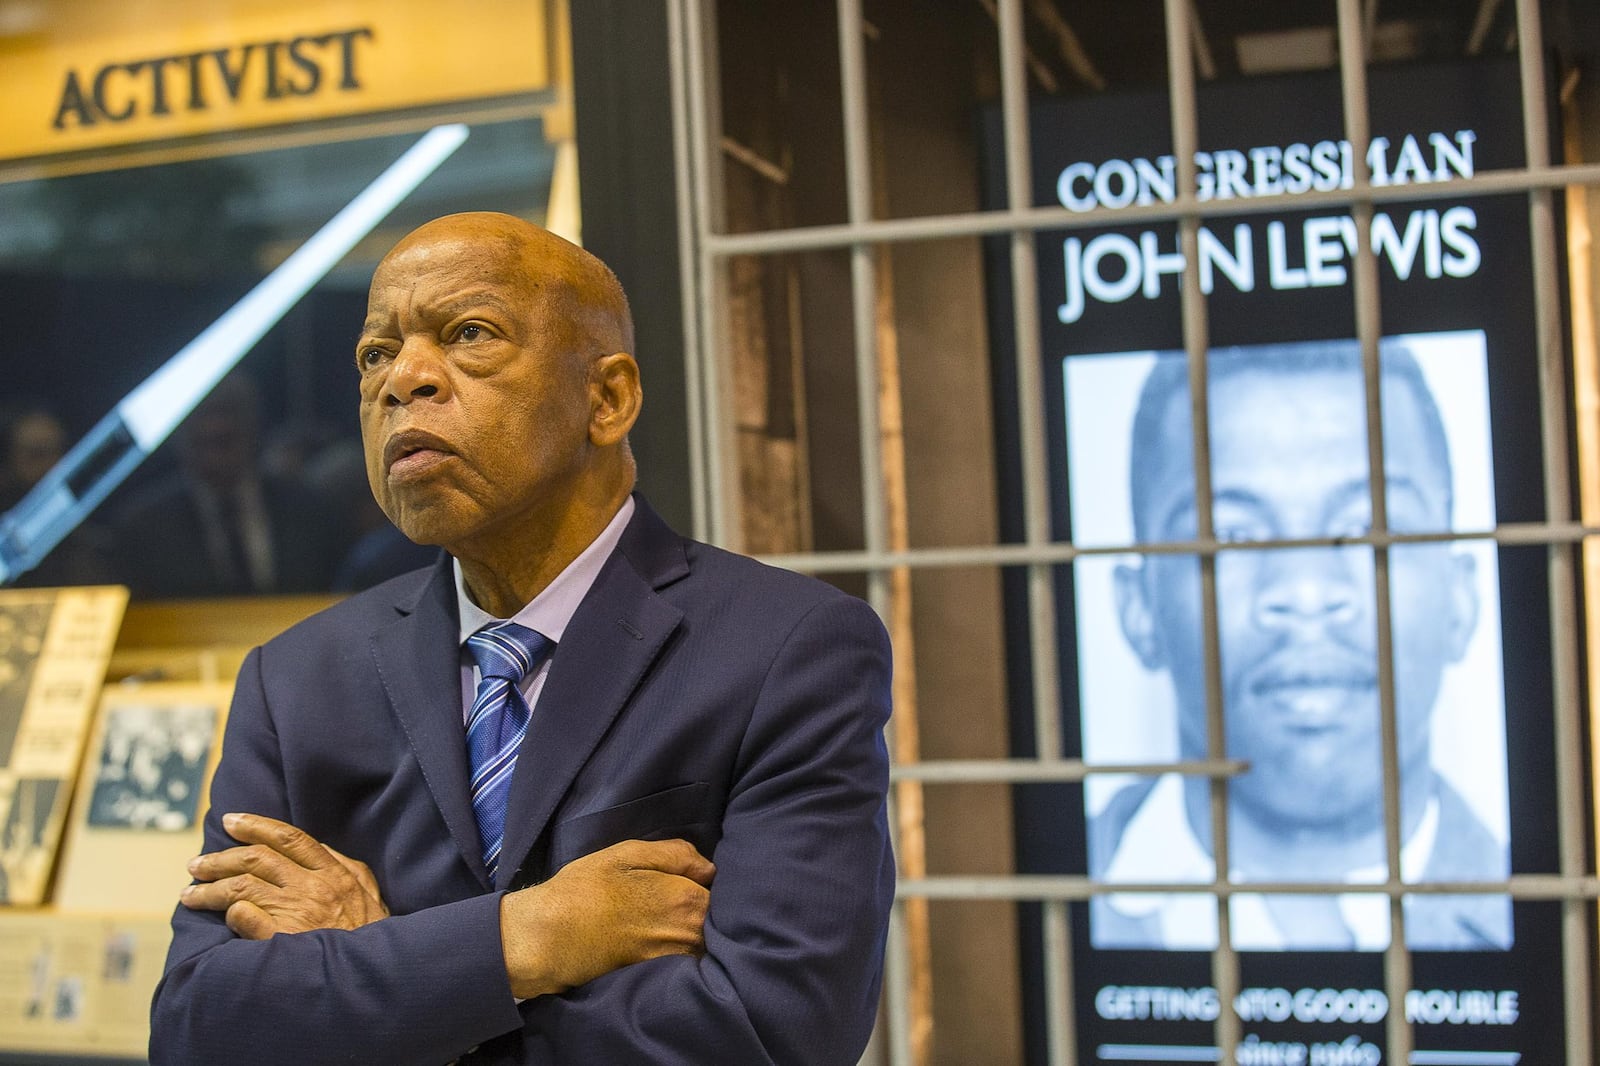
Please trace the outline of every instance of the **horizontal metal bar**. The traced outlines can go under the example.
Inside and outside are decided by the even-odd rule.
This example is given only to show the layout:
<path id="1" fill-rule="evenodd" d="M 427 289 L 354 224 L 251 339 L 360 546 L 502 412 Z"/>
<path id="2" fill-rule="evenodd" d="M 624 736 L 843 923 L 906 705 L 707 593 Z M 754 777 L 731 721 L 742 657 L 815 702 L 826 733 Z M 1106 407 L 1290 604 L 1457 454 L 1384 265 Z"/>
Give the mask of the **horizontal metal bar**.
<path id="1" fill-rule="evenodd" d="M 731 234 L 711 234 L 704 237 L 705 252 L 714 257 L 766 255 L 849 247 L 853 245 L 904 242 L 1002 234 L 1012 232 L 1136 225 L 1171 221 L 1184 216 L 1207 218 L 1308 210 L 1327 207 L 1344 208 L 1359 201 L 1380 204 L 1500 194 L 1525 194 L 1531 189 L 1600 184 L 1600 164 L 1495 171 L 1450 181 L 1370 187 L 1363 195 L 1354 189 L 1200 201 L 1191 194 L 1177 196 L 1172 202 L 1122 208 L 1099 208 L 1080 212 L 1059 206 L 974 212 Z"/>
<path id="2" fill-rule="evenodd" d="M 1551 901 L 1600 898 L 1600 879 L 1593 876 L 1571 877 L 1552 875 L 1514 875 L 1506 881 L 1406 883 L 1395 881 L 1354 884 L 1343 882 L 1259 882 L 1109 883 L 1080 876 L 1054 875 L 972 876 L 941 875 L 902 881 L 897 887 L 898 896 L 954 900 L 960 899 L 1061 900 L 1081 901 L 1096 896 L 1125 893 L 1193 893 L 1225 896 L 1267 894 L 1357 894 L 1387 896 L 1430 895 L 1503 895 L 1522 900 Z"/>
<path id="3" fill-rule="evenodd" d="M 927 783 L 1064 782 L 1078 782 L 1094 775 L 1114 774 L 1159 775 L 1173 773 L 1184 775 L 1223 778 L 1236 776 L 1249 769 L 1249 763 L 1242 760 L 1197 760 L 1157 763 L 1089 763 L 1074 759 L 997 759 L 993 760 L 932 760 L 891 766 L 891 780 L 915 780 Z"/>
<path id="4" fill-rule="evenodd" d="M 933 567 L 1012 566 L 1071 563 L 1080 557 L 1114 555 L 1215 555 L 1223 552 L 1297 548 L 1371 546 L 1388 548 L 1396 545 L 1488 541 L 1504 546 L 1542 546 L 1577 542 L 1600 535 L 1600 527 L 1571 523 L 1508 523 L 1483 531 L 1418 533 L 1375 532 L 1358 536 L 1270 539 L 1244 542 L 1205 540 L 1086 546 L 1061 542 L 1038 546 L 1019 544 L 909 549 L 891 552 L 847 551 L 773 554 L 757 557 L 768 564 L 808 573 L 858 572 L 904 566 Z"/>

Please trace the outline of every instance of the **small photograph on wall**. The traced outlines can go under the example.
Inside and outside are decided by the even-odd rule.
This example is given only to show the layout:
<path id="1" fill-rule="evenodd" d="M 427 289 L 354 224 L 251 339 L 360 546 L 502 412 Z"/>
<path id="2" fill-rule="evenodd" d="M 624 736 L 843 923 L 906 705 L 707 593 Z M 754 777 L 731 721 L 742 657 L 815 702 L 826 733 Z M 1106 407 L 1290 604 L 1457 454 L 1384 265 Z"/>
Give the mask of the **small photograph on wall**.
<path id="1" fill-rule="evenodd" d="M 13 886 L 20 888 L 41 883 L 46 879 L 54 853 L 55 837 L 50 831 L 51 816 L 61 781 L 45 778 L 24 778 L 1 784 L 4 794 L 4 812 L 0 819 L 0 902 L 22 901 L 13 894 Z"/>
<path id="2" fill-rule="evenodd" d="M 233 686 L 225 683 L 157 682 L 136 685 L 105 686 L 78 782 L 55 900 L 61 911 L 169 915 L 182 888 L 190 882 L 185 863 L 201 850 L 210 783 L 220 749 Z M 107 973 L 114 972 L 114 949 L 107 947 Z M 120 878 L 106 879 L 105 870 L 121 871 Z"/>
<path id="3" fill-rule="evenodd" d="M 204 705 L 135 705 L 108 708 L 101 745 L 92 766 L 94 781 L 87 821 L 92 827 L 166 831 L 186 830 L 196 823 L 202 783 L 216 734 L 218 709 Z"/>

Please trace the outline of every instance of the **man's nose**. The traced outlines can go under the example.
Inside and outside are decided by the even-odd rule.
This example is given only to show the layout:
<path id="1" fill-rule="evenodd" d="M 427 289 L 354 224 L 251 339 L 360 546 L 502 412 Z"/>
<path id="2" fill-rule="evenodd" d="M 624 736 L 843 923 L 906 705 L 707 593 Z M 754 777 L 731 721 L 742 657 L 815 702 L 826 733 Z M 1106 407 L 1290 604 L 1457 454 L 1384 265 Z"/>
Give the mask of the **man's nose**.
<path id="1" fill-rule="evenodd" d="M 427 339 L 412 336 L 406 340 L 397 354 L 384 381 L 384 397 L 386 405 L 392 406 L 409 403 L 416 399 L 439 400 L 447 395 L 449 386 L 443 353 L 436 344 Z"/>
<path id="2" fill-rule="evenodd" d="M 1360 584 L 1354 573 L 1362 547 L 1263 550 L 1261 583 L 1256 599 L 1256 621 L 1265 628 L 1281 629 L 1306 626 L 1341 625 L 1355 620 L 1362 611 Z"/>

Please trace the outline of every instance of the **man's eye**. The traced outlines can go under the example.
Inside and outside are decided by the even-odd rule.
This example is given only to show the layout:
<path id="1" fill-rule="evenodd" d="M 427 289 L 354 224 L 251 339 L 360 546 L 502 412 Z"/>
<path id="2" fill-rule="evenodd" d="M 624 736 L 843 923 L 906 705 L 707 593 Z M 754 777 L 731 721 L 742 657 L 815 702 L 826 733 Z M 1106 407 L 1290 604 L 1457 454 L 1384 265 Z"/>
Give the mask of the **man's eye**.
<path id="1" fill-rule="evenodd" d="M 458 339 L 462 341 L 471 342 L 481 338 L 484 334 L 483 327 L 473 324 L 466 324 L 458 332 Z"/>
<path id="2" fill-rule="evenodd" d="M 1371 523 L 1369 518 L 1352 516 L 1333 522 L 1327 532 L 1328 536 L 1343 538 L 1354 538 L 1366 536 L 1371 530 Z"/>
<path id="3" fill-rule="evenodd" d="M 1334 537 L 1361 537 L 1370 533 L 1372 525 L 1370 511 L 1364 502 L 1358 506 L 1343 509 L 1338 513 L 1330 516 L 1325 534 Z M 1393 525 L 1393 515 L 1390 523 Z"/>
<path id="4" fill-rule="evenodd" d="M 374 347 L 363 349 L 358 353 L 357 360 L 358 366 L 364 370 L 376 367 L 388 355 L 384 349 Z"/>
<path id="5" fill-rule="evenodd" d="M 1248 514 L 1228 513 L 1235 509 L 1226 508 L 1213 515 L 1213 536 L 1220 543 L 1236 544 L 1271 539 L 1275 531 L 1264 521 L 1258 517 Z"/>

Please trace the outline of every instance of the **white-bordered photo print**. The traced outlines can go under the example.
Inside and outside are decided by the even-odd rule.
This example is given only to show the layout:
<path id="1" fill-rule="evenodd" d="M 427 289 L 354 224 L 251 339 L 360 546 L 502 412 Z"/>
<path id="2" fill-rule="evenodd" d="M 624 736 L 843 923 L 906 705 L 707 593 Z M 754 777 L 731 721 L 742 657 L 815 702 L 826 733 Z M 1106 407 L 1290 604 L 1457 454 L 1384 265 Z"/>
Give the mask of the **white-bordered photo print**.
<path id="1" fill-rule="evenodd" d="M 1364 545 L 1268 548 L 1233 547 L 1257 541 L 1360 536 L 1372 528 L 1364 382 L 1357 342 L 1344 339 L 1217 349 L 1208 356 L 1208 420 L 1215 538 L 1217 617 L 1227 747 L 1250 768 L 1229 783 L 1230 875 L 1236 881 L 1380 882 L 1385 879 L 1374 552 Z M 1445 540 L 1390 548 L 1390 599 L 1401 776 L 1401 877 L 1409 881 L 1498 881 L 1509 873 L 1509 824 L 1497 559 L 1492 542 Z M 1074 567 L 1079 690 L 1084 758 L 1092 762 L 1151 762 L 1204 757 L 1206 746 L 1200 567 L 1193 553 L 1131 553 L 1081 558 Z M 1181 543 L 1197 537 L 1189 373 L 1183 352 L 1136 352 L 1067 358 L 1063 376 L 1073 543 L 1101 547 Z M 1386 338 L 1380 348 L 1387 521 L 1395 533 L 1481 532 L 1495 525 L 1485 334 L 1460 331 Z M 1091 777 L 1085 786 L 1090 875 L 1113 883 L 1209 882 L 1214 878 L 1207 779 L 1167 775 Z M 1354 891 L 1335 894 L 1237 894 L 1231 908 L 1234 947 L 1244 950 L 1382 950 L 1390 940 L 1386 897 Z M 1091 905 L 1091 939 L 1096 947 L 1207 950 L 1217 945 L 1215 905 L 1203 893 L 1111 893 Z M 1406 900 L 1407 943 L 1415 950 L 1505 949 L 1512 941 L 1508 898 L 1438 894 Z"/>

